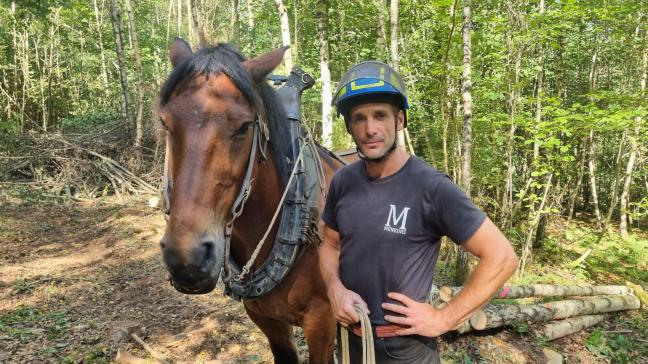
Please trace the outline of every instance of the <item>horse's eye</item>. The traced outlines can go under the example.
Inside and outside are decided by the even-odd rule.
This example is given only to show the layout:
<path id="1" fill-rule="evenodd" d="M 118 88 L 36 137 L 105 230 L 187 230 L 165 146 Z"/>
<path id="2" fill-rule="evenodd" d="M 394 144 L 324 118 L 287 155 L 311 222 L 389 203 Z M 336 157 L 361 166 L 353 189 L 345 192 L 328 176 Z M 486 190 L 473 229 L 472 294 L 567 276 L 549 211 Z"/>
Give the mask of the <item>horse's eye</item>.
<path id="1" fill-rule="evenodd" d="M 254 122 L 244 122 L 241 127 L 236 130 L 232 136 L 232 138 L 238 137 L 246 135 L 249 128 L 252 124 Z"/>

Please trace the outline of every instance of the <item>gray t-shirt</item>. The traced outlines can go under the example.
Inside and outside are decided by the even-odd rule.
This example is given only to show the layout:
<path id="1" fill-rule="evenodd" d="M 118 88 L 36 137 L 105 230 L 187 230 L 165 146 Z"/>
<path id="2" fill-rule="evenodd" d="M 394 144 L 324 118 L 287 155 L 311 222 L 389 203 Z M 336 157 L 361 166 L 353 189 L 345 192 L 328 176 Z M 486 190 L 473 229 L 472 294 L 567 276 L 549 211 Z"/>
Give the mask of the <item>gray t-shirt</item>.
<path id="1" fill-rule="evenodd" d="M 387 292 L 400 292 L 419 302 L 425 302 L 430 291 L 442 236 L 448 236 L 459 245 L 470 238 L 481 225 L 486 217 L 448 177 L 416 157 L 410 157 L 403 167 L 396 173 L 382 179 L 372 179 L 366 173 L 364 162 L 358 161 L 339 170 L 332 180 L 322 218 L 327 225 L 340 234 L 340 278 L 345 287 L 359 294 L 369 306 L 371 323 L 378 325 L 387 324 L 380 303 L 393 301 L 387 298 Z"/>

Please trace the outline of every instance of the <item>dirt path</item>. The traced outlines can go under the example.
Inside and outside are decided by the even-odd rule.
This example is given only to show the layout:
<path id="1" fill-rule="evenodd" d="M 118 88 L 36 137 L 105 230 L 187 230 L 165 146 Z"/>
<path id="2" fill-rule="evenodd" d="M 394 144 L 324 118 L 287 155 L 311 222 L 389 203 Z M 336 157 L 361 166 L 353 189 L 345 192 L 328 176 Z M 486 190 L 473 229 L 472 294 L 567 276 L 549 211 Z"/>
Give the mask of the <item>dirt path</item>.
<path id="1" fill-rule="evenodd" d="M 164 226 L 164 219 L 158 211 L 147 208 L 144 202 L 63 205 L 37 200 L 27 202 L 0 198 L 0 363 L 107 363 L 113 360 L 120 348 L 142 358 L 148 357 L 139 344 L 120 334 L 120 328 L 129 327 L 165 358 L 178 363 L 272 363 L 271 356 L 264 337 L 245 315 L 241 304 L 224 297 L 220 288 L 207 295 L 189 296 L 178 293 L 166 281 L 166 274 L 160 263 L 158 245 Z M 542 343 L 518 329 L 485 335 L 446 338 L 439 343 L 446 362 L 535 362 L 542 351 Z M 561 351 L 573 362 L 605 362 L 583 348 L 587 332 L 554 342 L 554 346 Z M 616 329 L 611 323 L 606 329 Z"/>

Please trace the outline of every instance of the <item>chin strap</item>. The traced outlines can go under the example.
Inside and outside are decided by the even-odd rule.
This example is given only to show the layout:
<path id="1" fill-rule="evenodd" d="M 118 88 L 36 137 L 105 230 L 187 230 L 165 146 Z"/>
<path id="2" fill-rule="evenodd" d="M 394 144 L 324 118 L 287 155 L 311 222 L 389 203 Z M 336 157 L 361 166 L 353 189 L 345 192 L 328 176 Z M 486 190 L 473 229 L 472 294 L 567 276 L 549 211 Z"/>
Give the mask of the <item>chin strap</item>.
<path id="1" fill-rule="evenodd" d="M 359 157 L 361 159 L 365 161 L 372 162 L 379 162 L 383 161 L 396 149 L 397 145 L 397 137 L 395 137 L 394 142 L 390 148 L 381 156 L 376 158 L 369 158 L 361 152 L 360 148 L 356 146 L 356 150 Z"/>

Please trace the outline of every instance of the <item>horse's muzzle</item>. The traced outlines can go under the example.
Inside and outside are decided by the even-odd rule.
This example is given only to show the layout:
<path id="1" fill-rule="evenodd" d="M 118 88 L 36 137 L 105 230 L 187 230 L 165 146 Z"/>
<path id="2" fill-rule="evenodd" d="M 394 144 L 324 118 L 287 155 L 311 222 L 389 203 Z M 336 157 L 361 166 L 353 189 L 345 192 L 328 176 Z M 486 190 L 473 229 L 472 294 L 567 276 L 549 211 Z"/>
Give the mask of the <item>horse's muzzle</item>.
<path id="1" fill-rule="evenodd" d="M 182 293 L 191 294 L 200 294 L 207 293 L 213 290 L 219 278 L 223 264 L 224 256 L 224 245 L 222 239 L 201 239 L 201 241 L 188 249 L 177 249 L 165 236 L 160 243 L 162 251 L 164 264 L 170 275 L 169 279 L 173 287 Z"/>

